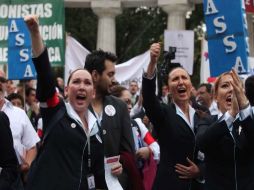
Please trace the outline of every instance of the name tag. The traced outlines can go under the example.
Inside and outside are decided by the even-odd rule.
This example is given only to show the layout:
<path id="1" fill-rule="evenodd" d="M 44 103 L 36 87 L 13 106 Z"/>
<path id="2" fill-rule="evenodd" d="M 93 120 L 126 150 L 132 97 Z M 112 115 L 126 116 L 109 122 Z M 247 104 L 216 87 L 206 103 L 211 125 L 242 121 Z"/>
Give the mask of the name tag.
<path id="1" fill-rule="evenodd" d="M 95 188 L 95 184 L 94 175 L 92 174 L 91 174 L 87 175 L 87 176 L 88 190 L 97 190 Z"/>

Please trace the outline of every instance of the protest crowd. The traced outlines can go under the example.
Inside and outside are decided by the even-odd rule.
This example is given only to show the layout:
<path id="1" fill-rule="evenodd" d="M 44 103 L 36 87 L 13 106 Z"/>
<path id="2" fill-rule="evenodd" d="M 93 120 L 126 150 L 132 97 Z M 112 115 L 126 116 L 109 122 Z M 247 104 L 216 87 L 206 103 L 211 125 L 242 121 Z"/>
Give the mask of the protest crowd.
<path id="1" fill-rule="evenodd" d="M 22 84 L 16 85 L 12 80 L 8 80 L 4 71 L 0 70 L 0 190 L 96 190 L 122 190 L 254 190 L 254 77 L 250 76 L 243 82 L 234 69 L 228 71 L 218 76 L 213 84 L 203 82 L 196 89 L 192 84 L 189 74 L 181 65 L 172 64 L 168 71 L 166 83 L 161 86 L 162 95 L 158 96 L 156 92 L 157 64 L 162 50 L 161 43 L 153 43 L 150 47 L 150 62 L 142 76 L 142 87 L 135 81 L 130 81 L 129 88 L 121 86 L 115 78 L 115 65 L 117 58 L 113 53 L 100 50 L 93 51 L 86 57 L 85 66 L 72 71 L 65 86 L 61 78 L 55 78 L 49 59 L 47 47 L 43 41 L 39 29 L 38 17 L 29 14 L 24 20 L 29 30 L 32 43 L 33 61 L 37 74 L 37 81 L 29 80 Z"/>

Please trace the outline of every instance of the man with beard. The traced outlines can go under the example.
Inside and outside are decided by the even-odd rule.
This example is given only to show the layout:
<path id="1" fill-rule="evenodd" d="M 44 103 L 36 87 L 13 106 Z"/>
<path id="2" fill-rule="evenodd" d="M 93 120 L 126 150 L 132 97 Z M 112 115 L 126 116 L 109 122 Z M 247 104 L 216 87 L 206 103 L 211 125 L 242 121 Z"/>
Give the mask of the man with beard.
<path id="1" fill-rule="evenodd" d="M 98 119 L 98 125 L 102 128 L 103 134 L 101 134 L 101 138 L 104 144 L 104 148 L 105 158 L 119 155 L 123 152 L 127 152 L 134 155 L 134 142 L 132 134 L 131 127 L 130 119 L 127 108 L 124 102 L 117 98 L 110 95 L 110 88 L 114 85 L 115 81 L 115 63 L 117 59 L 115 55 L 111 53 L 100 50 L 93 52 L 86 57 L 85 68 L 91 73 L 96 93 L 95 99 L 92 102 L 90 109 Z M 119 178 L 121 184 L 125 189 L 128 184 L 127 178 L 124 173 Z"/>
<path id="2" fill-rule="evenodd" d="M 158 142 L 161 148 L 161 155 L 154 186 L 153 189 L 158 190 L 165 190 L 170 189 L 179 190 L 200 189 L 194 186 L 194 182 L 197 185 L 193 179 L 200 177 L 200 169 L 193 161 L 196 157 L 196 151 L 197 149 L 195 139 L 195 135 L 197 131 L 197 123 L 199 120 L 198 116 L 193 108 L 189 105 L 191 94 L 192 84 L 189 76 L 186 70 L 181 67 L 173 68 L 168 74 L 168 87 L 172 97 L 172 103 L 168 105 L 162 104 L 161 105 L 155 93 L 156 85 L 156 74 L 155 74 L 157 62 L 159 57 L 161 48 L 159 43 L 151 44 L 150 53 L 151 60 L 148 66 L 146 74 L 144 73 L 142 84 L 143 90 L 143 104 L 147 115 L 153 124 L 154 125 L 154 129 L 157 133 Z"/>

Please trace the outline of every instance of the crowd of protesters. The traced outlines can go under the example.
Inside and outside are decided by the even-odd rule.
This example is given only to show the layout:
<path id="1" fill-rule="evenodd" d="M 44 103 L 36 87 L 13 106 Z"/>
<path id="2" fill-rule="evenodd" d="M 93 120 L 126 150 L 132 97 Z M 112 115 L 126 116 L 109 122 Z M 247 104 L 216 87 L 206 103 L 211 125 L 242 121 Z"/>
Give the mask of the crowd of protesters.
<path id="1" fill-rule="evenodd" d="M 94 51 L 86 57 L 85 67 L 72 71 L 65 87 L 61 78 L 55 78 L 50 65 L 47 49 L 40 35 L 37 16 L 27 16 L 25 20 L 31 35 L 33 55 L 33 61 L 37 74 L 36 84 L 32 81 L 16 85 L 12 80 L 7 80 L 4 72 L 0 70 L 0 190 L 46 190 L 77 190 L 82 189 L 93 190 L 97 189 L 152 190 L 254 190 L 254 121 L 254 79 L 252 75 L 246 79 L 245 85 L 234 70 L 223 73 L 217 79 L 214 84 L 202 83 L 195 91 L 189 75 L 185 69 L 178 65 L 173 65 L 168 73 L 167 83 L 161 86 L 162 96 L 156 96 L 156 80 L 158 59 L 161 53 L 161 43 L 153 43 L 150 48 L 150 63 L 143 74 L 142 87 L 135 81 L 131 81 L 128 89 L 118 84 L 115 78 L 115 63 L 118 59 L 114 54 L 100 50 Z"/>

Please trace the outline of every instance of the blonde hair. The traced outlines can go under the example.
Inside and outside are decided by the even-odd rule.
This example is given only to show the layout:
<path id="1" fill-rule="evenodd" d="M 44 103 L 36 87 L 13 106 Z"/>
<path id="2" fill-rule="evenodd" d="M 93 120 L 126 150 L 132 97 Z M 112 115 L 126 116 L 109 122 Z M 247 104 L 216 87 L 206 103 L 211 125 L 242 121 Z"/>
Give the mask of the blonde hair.
<path id="1" fill-rule="evenodd" d="M 222 77 L 226 76 L 227 75 L 231 75 L 229 71 L 227 72 L 225 72 L 220 75 L 219 74 L 219 78 L 218 76 L 214 84 L 214 95 L 216 96 L 218 91 L 220 80 L 221 82 Z"/>

